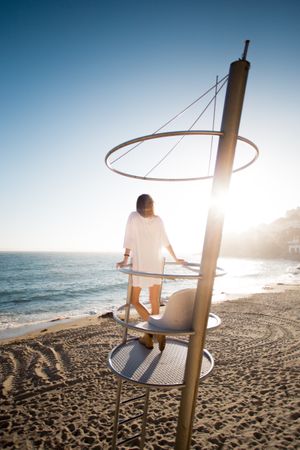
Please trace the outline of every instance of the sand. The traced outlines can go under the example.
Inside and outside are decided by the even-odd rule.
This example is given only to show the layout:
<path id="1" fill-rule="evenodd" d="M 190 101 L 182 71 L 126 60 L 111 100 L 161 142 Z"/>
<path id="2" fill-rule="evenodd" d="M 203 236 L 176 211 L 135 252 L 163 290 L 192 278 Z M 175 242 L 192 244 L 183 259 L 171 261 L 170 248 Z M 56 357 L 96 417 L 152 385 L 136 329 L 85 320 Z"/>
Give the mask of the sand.
<path id="1" fill-rule="evenodd" d="M 299 320 L 300 290 L 294 288 L 280 292 L 270 291 L 247 298 L 215 304 L 211 310 L 222 318 L 222 326 L 207 335 L 206 348 L 214 355 L 215 367 L 211 375 L 200 384 L 194 423 L 191 449 L 300 449 L 300 324 Z M 122 328 L 110 318 L 95 317 L 85 321 L 60 325 L 0 344 L 0 449 L 110 449 L 116 392 L 116 379 L 107 366 L 108 352 L 121 341 Z M 145 449 L 174 449 L 180 392 L 174 389 L 170 391 L 153 391 L 150 400 Z M 130 392 L 139 390 L 130 384 Z M 125 448 L 138 448 L 135 443 Z M 133 423 L 133 429 L 137 429 L 138 423 Z"/>

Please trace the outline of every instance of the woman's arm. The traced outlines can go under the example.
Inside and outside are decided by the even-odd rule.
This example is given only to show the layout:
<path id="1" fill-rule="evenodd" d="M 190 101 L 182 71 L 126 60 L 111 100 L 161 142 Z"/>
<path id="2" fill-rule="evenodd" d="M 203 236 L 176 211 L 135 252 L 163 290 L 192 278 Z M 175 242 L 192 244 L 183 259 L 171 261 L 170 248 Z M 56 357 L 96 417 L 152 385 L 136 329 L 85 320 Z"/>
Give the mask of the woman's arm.
<path id="1" fill-rule="evenodd" d="M 166 248 L 170 254 L 176 262 L 176 263 L 181 264 L 185 263 L 185 260 L 181 258 L 177 258 L 177 257 L 171 245 L 168 245 Z"/>
<path id="2" fill-rule="evenodd" d="M 127 265 L 128 263 L 128 259 L 130 256 L 130 249 L 128 248 L 126 248 L 123 256 L 124 256 L 122 261 L 121 261 L 116 264 L 116 267 L 119 268 Z"/>

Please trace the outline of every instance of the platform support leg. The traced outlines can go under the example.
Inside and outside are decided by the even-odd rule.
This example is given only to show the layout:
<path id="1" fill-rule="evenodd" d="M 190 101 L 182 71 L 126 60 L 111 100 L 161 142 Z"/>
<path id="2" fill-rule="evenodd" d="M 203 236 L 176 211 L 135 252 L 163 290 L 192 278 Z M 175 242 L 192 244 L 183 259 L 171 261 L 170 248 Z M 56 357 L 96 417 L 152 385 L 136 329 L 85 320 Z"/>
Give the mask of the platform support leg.
<path id="1" fill-rule="evenodd" d="M 125 317 L 124 321 L 126 325 L 128 324 L 130 316 L 131 299 L 132 291 L 132 275 L 129 275 L 128 279 L 127 296 L 126 302 Z M 127 326 L 125 326 L 123 332 L 123 334 L 122 343 L 126 343 L 127 340 L 128 330 Z"/>
<path id="2" fill-rule="evenodd" d="M 121 397 L 122 383 L 123 383 L 121 379 L 118 380 L 117 392 L 117 396 L 115 408 L 114 426 L 113 430 L 112 449 L 112 450 L 116 450 L 117 434 L 118 436 L 119 421 L 120 401 Z"/>
<path id="3" fill-rule="evenodd" d="M 146 388 L 144 405 L 144 409 L 142 422 L 141 431 L 140 446 L 140 450 L 143 450 L 144 448 L 145 441 L 146 429 L 148 413 L 149 398 L 150 394 L 150 389 L 148 388 Z"/>

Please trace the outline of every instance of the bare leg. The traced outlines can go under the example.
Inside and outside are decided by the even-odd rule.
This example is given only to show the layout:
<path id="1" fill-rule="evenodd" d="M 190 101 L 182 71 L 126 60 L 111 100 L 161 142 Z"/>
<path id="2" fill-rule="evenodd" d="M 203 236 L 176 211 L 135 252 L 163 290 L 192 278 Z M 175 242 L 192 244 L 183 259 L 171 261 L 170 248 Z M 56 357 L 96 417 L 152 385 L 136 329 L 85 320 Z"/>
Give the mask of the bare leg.
<path id="1" fill-rule="evenodd" d="M 152 314 L 159 314 L 160 304 L 160 290 L 161 286 L 159 285 L 154 285 L 149 288 L 149 293 L 150 301 L 152 309 Z M 166 343 L 166 339 L 165 335 L 156 335 L 157 340 L 159 344 L 159 347 L 160 351 L 163 351 L 165 347 Z"/>
<path id="2" fill-rule="evenodd" d="M 152 310 L 151 309 L 151 314 L 156 315 L 154 314 L 159 314 L 160 305 L 159 303 L 160 285 L 154 285 L 149 288 L 149 297 Z"/>
<path id="3" fill-rule="evenodd" d="M 141 289 L 140 287 L 132 287 L 131 296 L 131 303 L 135 308 L 136 310 L 143 320 L 147 321 L 149 316 L 150 315 L 148 310 L 139 302 L 139 300 Z M 139 338 L 139 342 L 147 348 L 149 349 L 153 349 L 153 346 L 152 335 L 148 334 L 144 334 L 143 336 Z"/>
<path id="4" fill-rule="evenodd" d="M 136 310 L 143 320 L 147 321 L 149 316 L 150 315 L 148 311 L 139 301 L 139 300 L 141 289 L 142 288 L 134 286 L 132 287 L 131 298 L 131 303 L 135 308 Z"/>

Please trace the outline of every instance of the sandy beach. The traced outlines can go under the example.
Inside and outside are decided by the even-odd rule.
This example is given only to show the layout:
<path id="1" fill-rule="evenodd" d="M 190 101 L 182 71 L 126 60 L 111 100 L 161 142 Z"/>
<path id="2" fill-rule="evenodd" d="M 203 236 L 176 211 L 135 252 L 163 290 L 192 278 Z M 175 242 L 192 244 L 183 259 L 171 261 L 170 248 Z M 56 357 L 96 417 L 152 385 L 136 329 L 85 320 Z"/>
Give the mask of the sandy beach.
<path id="1" fill-rule="evenodd" d="M 207 334 L 206 348 L 214 355 L 215 367 L 211 375 L 200 385 L 196 410 L 191 449 L 300 449 L 300 323 L 299 319 L 300 291 L 297 287 L 287 289 L 283 287 L 279 293 L 273 290 L 247 298 L 214 304 L 211 311 L 220 316 L 223 325 Z M 21 338 L 0 342 L 0 449 L 109 449 L 111 444 L 116 388 L 116 378 L 107 367 L 107 357 L 111 349 L 121 341 L 122 328 L 109 317 L 93 317 L 76 323 L 58 324 L 48 329 L 43 329 Z M 174 389 L 169 391 L 154 390 L 151 395 L 145 449 L 174 449 L 180 392 Z M 127 448 L 139 448 L 133 444 Z M 130 384 L 130 389 L 139 390 Z"/>

